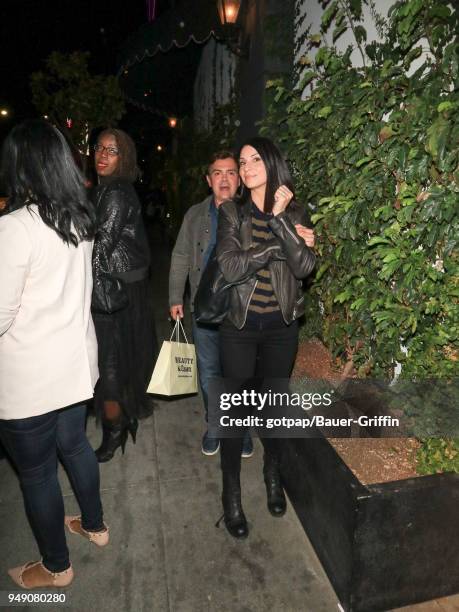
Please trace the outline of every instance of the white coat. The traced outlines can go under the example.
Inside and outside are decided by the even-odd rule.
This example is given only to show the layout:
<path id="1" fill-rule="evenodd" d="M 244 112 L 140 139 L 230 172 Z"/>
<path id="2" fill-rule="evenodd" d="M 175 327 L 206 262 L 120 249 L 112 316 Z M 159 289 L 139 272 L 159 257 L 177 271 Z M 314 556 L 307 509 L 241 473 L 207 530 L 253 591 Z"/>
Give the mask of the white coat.
<path id="1" fill-rule="evenodd" d="M 98 375 L 96 338 L 90 310 L 92 289 L 92 242 L 84 241 L 77 247 L 66 245 L 58 235 L 41 220 L 37 208 L 34 204 L 29 209 L 24 207 L 0 218 L 0 419 L 17 419 L 41 415 L 91 398 Z"/>

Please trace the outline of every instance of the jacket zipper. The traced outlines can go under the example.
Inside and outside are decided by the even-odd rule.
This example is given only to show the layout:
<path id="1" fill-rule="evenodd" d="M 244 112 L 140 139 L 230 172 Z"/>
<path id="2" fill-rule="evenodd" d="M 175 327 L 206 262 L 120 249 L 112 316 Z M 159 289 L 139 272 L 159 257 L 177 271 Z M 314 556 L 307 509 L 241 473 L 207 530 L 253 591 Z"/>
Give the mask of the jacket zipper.
<path id="1" fill-rule="evenodd" d="M 253 258 L 257 258 L 262 256 L 266 254 L 266 253 L 270 251 L 278 248 L 277 245 L 275 245 L 273 246 L 267 247 L 265 250 L 257 254 L 253 255 Z"/>
<path id="2" fill-rule="evenodd" d="M 271 281 L 275 295 L 279 305 L 282 318 L 287 325 L 289 324 L 284 313 L 284 309 L 282 302 L 282 298 L 283 300 L 282 292 L 280 297 L 278 296 L 276 291 L 275 290 L 275 286 L 276 282 L 275 280 L 273 284 L 273 279 L 275 279 L 276 275 L 273 270 L 271 266 L 270 268 L 271 276 Z M 282 269 L 279 269 L 279 276 L 282 276 Z"/>
<path id="3" fill-rule="evenodd" d="M 256 279 L 253 289 L 247 302 L 244 319 L 241 328 L 243 327 L 246 321 L 248 310 L 250 303 L 254 293 L 256 287 L 258 282 L 258 279 Z"/>
<path id="4" fill-rule="evenodd" d="M 285 229 L 291 236 L 296 243 L 297 244 L 299 244 L 300 243 L 298 238 L 295 235 L 288 227 L 283 218 L 280 219 L 280 220 L 283 225 L 284 225 Z"/>

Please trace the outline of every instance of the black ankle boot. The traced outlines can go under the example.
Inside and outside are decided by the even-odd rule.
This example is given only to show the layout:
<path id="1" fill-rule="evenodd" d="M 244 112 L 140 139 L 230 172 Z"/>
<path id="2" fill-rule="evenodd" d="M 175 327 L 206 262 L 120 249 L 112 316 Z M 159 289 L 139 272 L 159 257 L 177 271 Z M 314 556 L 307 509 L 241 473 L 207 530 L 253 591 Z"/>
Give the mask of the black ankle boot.
<path id="1" fill-rule="evenodd" d="M 131 434 L 132 440 L 135 445 L 136 442 L 136 438 L 138 426 L 138 420 L 135 418 L 131 418 L 127 425 L 127 428 L 130 434 Z"/>
<path id="2" fill-rule="evenodd" d="M 223 486 L 222 501 L 224 513 L 223 517 L 226 528 L 230 535 L 236 538 L 242 539 L 248 537 L 248 527 L 241 503 L 241 491 L 239 474 L 223 472 Z"/>
<path id="3" fill-rule="evenodd" d="M 101 463 L 110 461 L 120 446 L 124 455 L 125 446 L 127 439 L 129 429 L 128 424 L 124 418 L 121 418 L 116 421 L 112 421 L 104 419 L 102 423 L 103 429 L 103 436 L 101 445 L 95 452 L 98 462 Z"/>
<path id="4" fill-rule="evenodd" d="M 264 469 L 263 471 L 267 494 L 267 504 L 269 512 L 275 517 L 280 517 L 284 515 L 286 511 L 286 500 L 281 481 L 279 465 L 276 458 L 265 454 L 264 461 Z"/>

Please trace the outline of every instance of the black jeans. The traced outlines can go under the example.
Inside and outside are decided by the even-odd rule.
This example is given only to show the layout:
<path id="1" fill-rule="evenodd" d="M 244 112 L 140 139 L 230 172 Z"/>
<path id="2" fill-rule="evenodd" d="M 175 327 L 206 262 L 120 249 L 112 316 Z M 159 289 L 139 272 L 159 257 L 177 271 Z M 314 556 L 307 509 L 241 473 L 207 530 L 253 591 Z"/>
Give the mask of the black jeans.
<path id="1" fill-rule="evenodd" d="M 52 572 L 61 572 L 68 568 L 70 564 L 64 529 L 64 504 L 61 490 L 57 476 L 57 457 L 59 456 L 68 474 L 82 514 L 82 527 L 93 532 L 104 528 L 99 486 L 99 466 L 93 450 L 88 441 L 85 432 L 86 405 L 80 404 L 30 418 L 10 420 L 0 420 L 0 438 L 18 473 L 27 516 L 39 548 L 45 567 Z"/>
<path id="2" fill-rule="evenodd" d="M 220 350 L 222 370 L 225 378 L 243 379 L 260 378 L 289 378 L 294 364 L 298 346 L 298 324 L 295 320 L 291 325 L 287 326 L 269 328 L 254 328 L 245 327 L 239 330 L 229 322 L 225 322 L 220 328 Z M 221 467 L 223 471 L 240 472 L 243 438 L 221 438 Z M 272 438 L 265 438 L 263 442 L 265 453 L 274 457 L 277 455 L 277 440 Z"/>

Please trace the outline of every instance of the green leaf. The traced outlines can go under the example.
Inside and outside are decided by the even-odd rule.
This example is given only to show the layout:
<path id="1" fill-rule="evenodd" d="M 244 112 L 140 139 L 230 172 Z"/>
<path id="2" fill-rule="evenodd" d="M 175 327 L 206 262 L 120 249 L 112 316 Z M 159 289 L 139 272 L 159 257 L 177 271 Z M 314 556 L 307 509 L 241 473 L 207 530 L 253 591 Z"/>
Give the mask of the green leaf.
<path id="1" fill-rule="evenodd" d="M 385 142 L 388 138 L 392 137 L 394 133 L 392 127 L 390 126 L 385 126 L 380 130 L 379 135 L 379 140 L 381 143 Z"/>
<path id="2" fill-rule="evenodd" d="M 278 87 L 277 90 L 276 94 L 274 98 L 274 101 L 277 103 L 285 93 L 286 91 L 284 87 Z"/>
<path id="3" fill-rule="evenodd" d="M 422 10 L 424 2 L 424 0 L 408 0 L 407 5 L 407 14 L 414 16 L 420 11 Z"/>
<path id="4" fill-rule="evenodd" d="M 362 0 L 349 0 L 349 6 L 351 11 L 353 15 L 356 19 L 360 19 L 362 15 Z"/>
<path id="5" fill-rule="evenodd" d="M 338 9 L 339 4 L 337 0 L 335 0 L 324 12 L 322 15 L 321 21 L 322 29 L 325 30 L 330 26 L 330 24 L 334 17 Z"/>
<path id="6" fill-rule="evenodd" d="M 372 237 L 367 243 L 368 246 L 373 246 L 379 244 L 386 244 L 391 245 L 392 241 L 387 238 L 376 236 L 377 237 Z"/>
<path id="7" fill-rule="evenodd" d="M 440 5 L 439 3 L 435 3 L 432 7 L 429 12 L 429 18 L 433 18 L 437 17 L 441 19 L 446 19 L 451 15 L 451 11 L 448 7 L 444 5 Z"/>
<path id="8" fill-rule="evenodd" d="M 313 213 L 315 214 L 311 215 L 311 220 L 313 224 L 316 224 L 318 221 L 326 216 L 325 213 Z"/>
<path id="9" fill-rule="evenodd" d="M 437 109 L 439 113 L 442 112 L 455 109 L 458 105 L 449 100 L 442 102 L 438 105 Z"/>
<path id="10" fill-rule="evenodd" d="M 317 73 L 314 71 L 307 71 L 303 76 L 298 87 L 301 91 L 302 90 L 316 77 L 317 77 Z"/>
<path id="11" fill-rule="evenodd" d="M 347 26 L 345 23 L 341 25 L 336 27 L 333 31 L 332 38 L 333 42 L 337 42 L 335 41 L 347 30 Z"/>
<path id="12" fill-rule="evenodd" d="M 327 271 L 331 264 L 332 263 L 328 261 L 321 265 L 315 276 L 315 280 L 316 282 L 320 280 L 326 271 Z"/>
<path id="13" fill-rule="evenodd" d="M 446 143 L 450 132 L 451 127 L 450 122 L 443 117 L 439 117 L 428 129 L 428 140 L 426 148 L 434 158 L 441 160 L 444 155 Z"/>
<path id="14" fill-rule="evenodd" d="M 354 28 L 354 32 L 357 43 L 360 44 L 366 41 L 367 39 L 367 32 L 366 30 L 363 26 L 359 25 Z"/>
<path id="15" fill-rule="evenodd" d="M 350 307 L 352 311 L 353 310 L 359 310 L 362 305 L 366 304 L 367 300 L 366 298 L 359 298 L 353 302 Z"/>
<path id="16" fill-rule="evenodd" d="M 317 116 L 320 118 L 326 118 L 331 114 L 333 110 L 331 106 L 326 106 L 324 107 L 323 107 L 318 111 Z"/>
<path id="17" fill-rule="evenodd" d="M 387 280 L 391 278 L 396 270 L 400 267 L 401 263 L 398 259 L 399 258 L 391 260 L 389 263 L 384 264 L 381 271 L 379 275 L 380 277 L 381 278 Z"/>
<path id="18" fill-rule="evenodd" d="M 355 164 L 356 167 L 359 168 L 365 164 L 372 160 L 372 158 L 370 157 L 364 157 L 357 161 Z"/>
<path id="19" fill-rule="evenodd" d="M 350 298 L 350 292 L 347 288 L 346 290 L 340 293 L 334 298 L 334 302 L 337 303 L 342 303 L 346 301 Z"/>
<path id="20" fill-rule="evenodd" d="M 390 252 L 392 253 L 389 253 L 384 257 L 382 261 L 385 263 L 390 263 L 388 262 L 394 261 L 399 259 L 399 254 L 395 252 Z"/>

